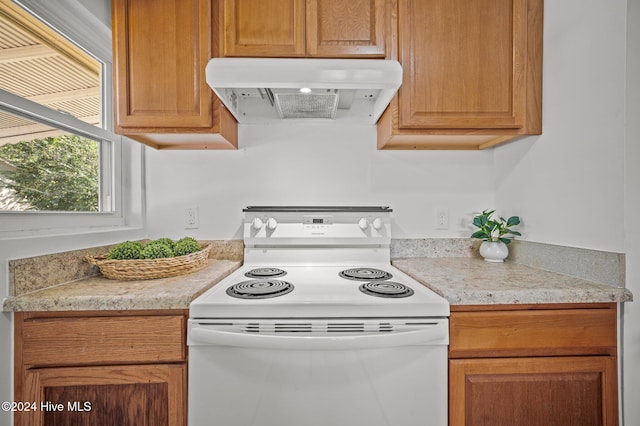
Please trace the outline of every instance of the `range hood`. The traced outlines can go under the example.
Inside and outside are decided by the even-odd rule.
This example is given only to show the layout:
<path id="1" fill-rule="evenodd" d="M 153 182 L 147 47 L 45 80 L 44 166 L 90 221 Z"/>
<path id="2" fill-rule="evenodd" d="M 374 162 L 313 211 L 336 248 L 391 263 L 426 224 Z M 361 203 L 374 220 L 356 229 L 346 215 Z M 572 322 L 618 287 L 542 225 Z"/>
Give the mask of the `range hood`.
<path id="1" fill-rule="evenodd" d="M 402 81 L 402 69 L 398 61 L 373 59 L 323 59 L 215 58 L 210 60 L 206 68 L 206 81 L 240 124 L 260 124 L 277 122 L 300 123 L 318 123 L 375 124 L 397 91 Z"/>

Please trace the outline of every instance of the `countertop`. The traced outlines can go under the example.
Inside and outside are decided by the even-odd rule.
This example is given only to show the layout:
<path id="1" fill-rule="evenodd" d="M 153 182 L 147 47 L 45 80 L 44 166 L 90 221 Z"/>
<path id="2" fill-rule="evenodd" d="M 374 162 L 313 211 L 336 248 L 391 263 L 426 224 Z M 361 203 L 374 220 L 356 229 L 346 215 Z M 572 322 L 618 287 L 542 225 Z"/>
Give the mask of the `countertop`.
<path id="1" fill-rule="evenodd" d="M 70 282 L 5 299 L 3 305 L 3 311 L 64 311 L 107 310 L 170 309 L 188 309 L 190 302 L 239 267 L 241 262 L 226 260 L 215 260 L 211 259 L 207 267 L 191 274 L 174 277 L 150 280 L 118 281 L 96 276 Z"/>
<path id="2" fill-rule="evenodd" d="M 507 261 L 503 263 L 491 263 L 475 258 L 422 258 L 395 259 L 392 264 L 448 300 L 452 305 L 571 303 L 606 303 L 632 301 L 632 294 L 624 288 L 614 287 Z M 60 311 L 105 310 L 170 309 L 188 309 L 190 302 L 239 267 L 242 263 L 237 261 L 211 259 L 207 268 L 189 275 L 154 280 L 116 281 L 97 276 L 66 283 L 5 299 L 2 311 Z"/>
<path id="3" fill-rule="evenodd" d="M 476 258 L 426 258 L 393 259 L 392 264 L 449 301 L 451 305 L 523 304 L 560 303 L 604 303 L 633 301 L 632 294 L 627 289 L 601 284 L 508 261 L 501 263 L 492 263 Z"/>

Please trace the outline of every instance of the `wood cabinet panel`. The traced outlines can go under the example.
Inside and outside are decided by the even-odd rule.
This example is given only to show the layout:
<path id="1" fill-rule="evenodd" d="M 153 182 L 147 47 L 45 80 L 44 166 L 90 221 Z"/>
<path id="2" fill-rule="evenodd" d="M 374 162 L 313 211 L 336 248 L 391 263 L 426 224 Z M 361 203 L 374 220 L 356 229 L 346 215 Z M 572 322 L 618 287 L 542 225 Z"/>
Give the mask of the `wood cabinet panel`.
<path id="1" fill-rule="evenodd" d="M 385 54 L 385 0 L 306 0 L 306 23 L 307 55 L 313 57 L 350 57 L 354 56 L 363 57 L 375 57 L 384 58 Z"/>
<path id="2" fill-rule="evenodd" d="M 616 309 L 566 309 L 557 310 L 498 311 L 494 312 L 452 312 L 450 319 L 450 338 L 449 357 L 454 358 L 476 356 L 492 357 L 497 356 L 597 354 L 616 355 Z"/>
<path id="3" fill-rule="evenodd" d="M 617 400 L 616 357 L 541 357 L 535 358 L 450 360 L 450 397 L 449 426 L 512 426 L 516 425 L 537 426 L 562 426 L 617 425 Z"/>
<path id="4" fill-rule="evenodd" d="M 115 418 L 119 419 L 117 424 L 168 425 L 168 413 L 164 408 L 167 404 L 167 383 L 132 383 L 128 384 L 116 384 L 56 386 L 44 387 L 44 397 L 46 401 L 59 401 L 68 406 L 66 411 L 45 411 L 44 416 L 44 425 L 68 425 L 89 422 L 104 424 Z M 68 408 L 70 403 L 72 409 Z M 130 420 L 134 420 L 133 424 Z"/>
<path id="5" fill-rule="evenodd" d="M 401 1 L 399 15 L 401 29 L 399 55 L 404 68 L 404 75 L 400 99 L 400 128 L 485 128 L 522 127 L 524 119 L 524 57 L 526 49 L 526 0 L 435 0 Z"/>
<path id="6" fill-rule="evenodd" d="M 224 0 L 224 41 L 223 56 L 254 57 L 376 57 L 383 58 L 385 54 L 385 0 Z"/>
<path id="7" fill-rule="evenodd" d="M 176 365 L 164 365 L 108 366 L 90 367 L 30 369 L 25 374 L 25 401 L 49 402 L 53 404 L 62 404 L 63 410 L 41 410 L 23 413 L 23 425 L 69 425 L 73 424 L 151 426 L 186 425 L 186 366 L 182 364 Z"/>
<path id="8" fill-rule="evenodd" d="M 223 56 L 268 57 L 288 56 L 293 57 L 305 55 L 305 0 L 224 0 L 224 41 Z"/>
<path id="9" fill-rule="evenodd" d="M 117 112 L 117 122 L 120 127 L 152 127 L 163 121 L 166 127 L 211 127 L 210 94 L 204 82 L 204 68 L 211 55 L 211 15 L 210 2 L 199 0 L 187 0 L 179 2 L 162 1 L 160 6 L 150 2 L 131 0 L 116 0 L 113 7 L 115 74 L 118 107 Z"/>
<path id="10" fill-rule="evenodd" d="M 206 83 L 205 68 L 207 63 L 216 53 L 217 34 L 215 26 L 219 21 L 216 15 L 219 11 L 210 0 L 186 0 L 179 2 L 171 0 L 114 0 L 112 4 L 113 62 L 115 121 L 115 131 L 156 148 L 237 148 L 237 124 L 214 97 L 213 93 Z"/>
<path id="11" fill-rule="evenodd" d="M 542 84 L 542 38 L 543 0 L 423 0 L 398 0 L 397 26 L 391 26 L 391 40 L 398 39 L 397 55 L 390 49 L 390 59 L 398 58 L 403 67 L 403 83 L 397 96 L 378 122 L 378 149 L 483 149 L 523 135 L 540 134 L 542 130 L 541 114 Z"/>
<path id="12" fill-rule="evenodd" d="M 185 360 L 186 324 L 184 316 L 132 316 L 126 317 L 54 318 L 27 320 L 22 327 L 23 349 L 22 357 L 24 365 L 35 366 L 74 365 L 151 362 L 176 362 Z"/>

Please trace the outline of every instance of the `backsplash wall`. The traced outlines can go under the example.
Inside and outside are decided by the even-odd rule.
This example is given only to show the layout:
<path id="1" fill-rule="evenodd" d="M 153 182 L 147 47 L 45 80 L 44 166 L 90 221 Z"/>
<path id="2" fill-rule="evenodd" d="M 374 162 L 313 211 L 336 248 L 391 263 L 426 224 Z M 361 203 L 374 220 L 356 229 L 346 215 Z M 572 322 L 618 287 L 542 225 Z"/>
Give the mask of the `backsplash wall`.
<path id="1" fill-rule="evenodd" d="M 470 235 L 469 223 L 474 211 L 492 207 L 494 200 L 493 177 L 493 155 L 491 151 L 377 151 L 375 126 L 307 126 L 279 124 L 266 126 L 239 126 L 240 145 L 238 151 L 158 151 L 147 148 L 147 224 L 150 237 L 191 235 L 204 239 L 241 239 L 242 208 L 248 205 L 385 205 L 392 207 L 392 238 L 458 238 Z M 198 206 L 200 228 L 184 230 L 184 209 L 188 206 Z M 450 224 L 449 230 L 435 230 L 435 207 L 449 208 Z"/>

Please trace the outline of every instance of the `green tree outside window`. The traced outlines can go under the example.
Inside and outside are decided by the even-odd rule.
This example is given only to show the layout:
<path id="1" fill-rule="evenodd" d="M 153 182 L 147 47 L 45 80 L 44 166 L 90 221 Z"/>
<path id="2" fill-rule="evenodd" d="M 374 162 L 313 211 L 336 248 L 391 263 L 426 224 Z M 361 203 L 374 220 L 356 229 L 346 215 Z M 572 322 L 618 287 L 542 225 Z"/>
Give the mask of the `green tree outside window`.
<path id="1" fill-rule="evenodd" d="M 74 135 L 64 135 L 56 137 L 49 137 L 0 146 L 0 158 L 13 166 L 12 170 L 0 171 L 0 187 L 4 186 L 14 191 L 15 196 L 19 198 L 22 204 L 29 206 L 29 209 L 41 211 L 99 211 L 99 151 L 97 142 Z"/>

